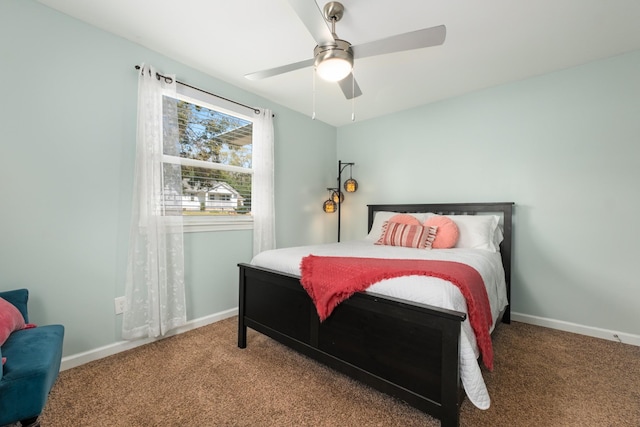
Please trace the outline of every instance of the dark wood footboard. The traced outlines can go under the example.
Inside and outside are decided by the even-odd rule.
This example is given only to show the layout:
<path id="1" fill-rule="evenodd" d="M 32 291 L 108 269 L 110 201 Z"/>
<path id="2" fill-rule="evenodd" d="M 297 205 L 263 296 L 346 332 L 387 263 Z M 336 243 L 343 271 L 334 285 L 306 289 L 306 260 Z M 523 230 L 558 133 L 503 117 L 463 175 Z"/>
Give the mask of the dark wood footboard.
<path id="1" fill-rule="evenodd" d="M 398 398 L 441 420 L 443 426 L 457 426 L 461 392 L 459 374 L 459 338 L 462 322 L 467 317 L 464 313 L 407 303 L 399 300 L 359 293 L 339 305 L 328 319 L 320 323 L 312 301 L 301 286 L 298 277 L 240 263 L 240 295 L 238 345 L 242 348 L 246 347 L 246 329 L 250 327 L 304 354 L 381 391 Z"/>

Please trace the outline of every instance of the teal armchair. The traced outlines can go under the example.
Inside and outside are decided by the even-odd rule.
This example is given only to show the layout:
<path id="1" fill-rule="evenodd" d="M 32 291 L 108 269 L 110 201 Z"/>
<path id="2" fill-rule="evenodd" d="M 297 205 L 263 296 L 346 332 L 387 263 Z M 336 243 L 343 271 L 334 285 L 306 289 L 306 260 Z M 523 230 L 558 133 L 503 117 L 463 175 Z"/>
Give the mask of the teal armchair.
<path id="1" fill-rule="evenodd" d="M 1 356 L 7 359 L 0 372 L 0 426 L 21 422 L 22 426 L 39 427 L 39 417 L 45 406 L 50 391 L 57 379 L 61 364 L 64 330 L 63 325 L 47 325 L 12 332 L 4 343 L 0 347 Z M 25 323 L 29 322 L 27 307 L 29 293 L 27 289 L 0 292 L 0 297 L 14 305 L 24 317 Z"/>

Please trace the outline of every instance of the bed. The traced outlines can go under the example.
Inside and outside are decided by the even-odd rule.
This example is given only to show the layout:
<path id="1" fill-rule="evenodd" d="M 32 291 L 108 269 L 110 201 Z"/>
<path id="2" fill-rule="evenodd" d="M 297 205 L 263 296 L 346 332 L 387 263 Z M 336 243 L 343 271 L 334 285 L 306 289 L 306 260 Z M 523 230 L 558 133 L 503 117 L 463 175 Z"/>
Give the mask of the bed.
<path id="1" fill-rule="evenodd" d="M 255 264 L 260 254 L 249 264 L 239 264 L 239 294 L 238 347 L 246 348 L 248 327 L 274 339 L 291 348 L 376 389 L 400 399 L 440 420 L 442 426 L 458 426 L 460 405 L 469 387 L 466 382 L 462 387 L 461 370 L 464 380 L 469 363 L 465 362 L 470 356 L 465 337 L 465 324 L 469 322 L 465 311 L 411 301 L 406 298 L 366 291 L 357 293 L 338 305 L 327 319 L 321 322 L 311 299 L 300 283 L 300 275 L 282 268 L 272 268 Z M 484 215 L 497 216 L 500 221 L 501 240 L 496 255 L 504 273 L 504 302 L 493 320 L 494 326 L 500 321 L 510 323 L 510 310 L 509 306 L 512 247 L 512 219 L 513 203 L 401 204 L 368 205 L 369 236 L 374 235 L 383 213 L 433 213 L 443 215 Z M 480 370 L 476 360 L 474 369 Z M 376 222 L 376 213 L 380 213 Z"/>

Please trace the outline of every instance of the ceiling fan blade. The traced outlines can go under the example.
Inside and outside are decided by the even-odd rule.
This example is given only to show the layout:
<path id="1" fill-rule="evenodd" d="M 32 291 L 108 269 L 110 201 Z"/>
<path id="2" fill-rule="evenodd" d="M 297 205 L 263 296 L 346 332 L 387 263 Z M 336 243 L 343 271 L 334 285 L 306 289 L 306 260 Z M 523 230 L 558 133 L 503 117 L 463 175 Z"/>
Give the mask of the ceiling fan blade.
<path id="1" fill-rule="evenodd" d="M 269 69 L 251 73 L 245 75 L 244 77 L 250 80 L 257 80 L 266 78 L 296 70 L 309 66 L 313 65 L 314 61 L 312 58 L 307 60 L 301 61 Z"/>
<path id="2" fill-rule="evenodd" d="M 334 39 L 328 24 L 324 18 L 323 13 L 314 0 L 288 0 L 291 5 L 318 45 L 321 46 L 330 45 L 334 43 Z"/>
<path id="3" fill-rule="evenodd" d="M 444 43 L 446 35 L 446 28 L 443 24 L 439 26 L 432 27 L 398 35 L 352 47 L 354 58 L 361 58 L 395 52 L 423 48 L 440 45 Z"/>
<path id="4" fill-rule="evenodd" d="M 338 82 L 338 83 L 344 94 L 347 99 L 351 99 L 362 95 L 362 92 L 354 77 L 351 72 L 348 76 Z"/>

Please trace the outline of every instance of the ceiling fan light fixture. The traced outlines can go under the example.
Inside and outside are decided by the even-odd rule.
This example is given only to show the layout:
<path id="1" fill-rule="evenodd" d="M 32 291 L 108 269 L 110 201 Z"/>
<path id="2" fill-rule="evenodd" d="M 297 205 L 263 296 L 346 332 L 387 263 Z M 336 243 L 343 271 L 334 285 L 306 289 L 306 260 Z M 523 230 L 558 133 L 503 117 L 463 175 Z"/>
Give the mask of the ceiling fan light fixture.
<path id="1" fill-rule="evenodd" d="M 348 61 L 344 59 L 338 58 L 330 58 L 321 62 L 319 66 L 316 68 L 317 74 L 323 79 L 332 82 L 336 82 L 341 80 L 348 76 L 352 68 Z"/>
<path id="2" fill-rule="evenodd" d="M 336 39 L 336 46 L 317 46 L 314 51 L 315 56 L 314 63 L 317 74 L 323 79 L 328 81 L 335 82 L 342 80 L 352 72 L 353 66 L 353 55 L 350 44 L 344 40 Z"/>

